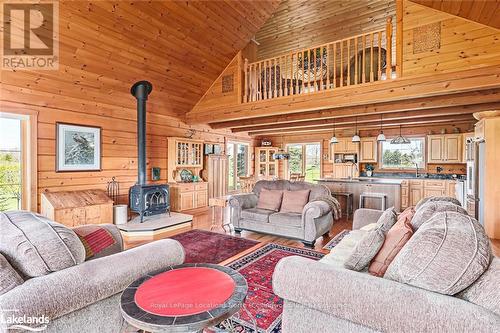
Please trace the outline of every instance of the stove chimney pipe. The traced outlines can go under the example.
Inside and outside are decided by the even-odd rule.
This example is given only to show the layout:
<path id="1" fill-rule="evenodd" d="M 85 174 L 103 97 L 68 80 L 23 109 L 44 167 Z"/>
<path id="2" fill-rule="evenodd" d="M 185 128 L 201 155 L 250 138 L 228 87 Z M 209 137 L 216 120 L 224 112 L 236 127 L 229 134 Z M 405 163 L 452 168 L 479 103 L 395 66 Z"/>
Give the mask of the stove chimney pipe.
<path id="1" fill-rule="evenodd" d="M 137 100 L 137 134 L 138 156 L 138 184 L 143 186 L 146 182 L 146 103 L 148 96 L 152 90 L 152 84 L 147 81 L 137 81 L 131 88 L 131 93 Z"/>

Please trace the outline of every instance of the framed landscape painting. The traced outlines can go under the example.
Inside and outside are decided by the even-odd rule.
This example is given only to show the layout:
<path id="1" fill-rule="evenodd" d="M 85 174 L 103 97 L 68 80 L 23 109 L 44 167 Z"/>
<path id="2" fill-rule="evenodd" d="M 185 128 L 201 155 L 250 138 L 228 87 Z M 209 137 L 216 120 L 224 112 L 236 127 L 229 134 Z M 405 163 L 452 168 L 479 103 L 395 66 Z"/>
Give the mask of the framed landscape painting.
<path id="1" fill-rule="evenodd" d="M 101 171 L 101 127 L 83 126 L 64 123 L 56 123 L 56 172 L 85 171 Z"/>

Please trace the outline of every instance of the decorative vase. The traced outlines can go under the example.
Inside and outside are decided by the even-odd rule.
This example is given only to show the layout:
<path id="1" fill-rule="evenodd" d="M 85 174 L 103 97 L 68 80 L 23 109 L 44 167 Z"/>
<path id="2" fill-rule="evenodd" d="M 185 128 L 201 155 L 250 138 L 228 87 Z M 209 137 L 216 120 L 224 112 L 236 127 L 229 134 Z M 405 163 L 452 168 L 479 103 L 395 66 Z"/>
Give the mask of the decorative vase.
<path id="1" fill-rule="evenodd" d="M 372 177 L 373 173 L 373 171 L 372 170 L 368 170 L 367 172 L 366 170 L 366 173 L 368 177 Z"/>

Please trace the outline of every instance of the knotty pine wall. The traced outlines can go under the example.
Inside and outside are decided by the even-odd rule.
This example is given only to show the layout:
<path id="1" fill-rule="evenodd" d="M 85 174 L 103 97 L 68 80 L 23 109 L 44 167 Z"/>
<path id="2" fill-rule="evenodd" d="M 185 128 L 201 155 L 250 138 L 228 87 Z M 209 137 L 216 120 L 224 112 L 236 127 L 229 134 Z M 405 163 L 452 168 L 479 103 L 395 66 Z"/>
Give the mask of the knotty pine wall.
<path id="1" fill-rule="evenodd" d="M 396 0 L 358 0 L 342 1 L 320 0 L 311 1 L 305 0 L 283 0 L 277 9 L 271 17 L 258 32 L 255 37 L 260 44 L 257 51 L 258 60 L 276 56 L 286 52 L 319 45 L 380 29 L 385 29 L 387 16 L 393 16 L 393 24 L 394 34 L 396 30 Z"/>
<path id="2" fill-rule="evenodd" d="M 333 171 L 333 165 L 329 158 L 330 154 L 329 149 L 330 145 L 329 141 L 333 133 L 333 129 L 332 132 L 309 133 L 278 135 L 268 135 L 255 137 L 254 145 L 259 147 L 261 139 L 265 138 L 271 140 L 274 146 L 279 147 L 284 146 L 289 143 L 297 143 L 320 142 L 322 146 L 322 158 L 321 173 L 323 177 L 331 175 Z M 448 133 L 453 133 L 455 128 L 464 133 L 473 131 L 473 123 L 463 123 L 465 124 L 446 125 L 448 126 L 438 125 L 411 127 L 404 127 L 402 130 L 403 135 L 414 136 L 424 136 L 428 134 L 439 134 L 443 128 Z M 440 166 L 444 168 L 442 173 L 449 174 L 466 174 L 465 164 L 444 164 L 440 165 L 432 164 L 427 164 L 427 168 L 425 172 L 432 173 L 436 173 L 436 167 Z M 359 130 L 360 137 L 376 137 L 379 133 L 378 129 L 372 130 Z M 350 130 L 336 131 L 337 137 L 352 137 L 354 133 L 354 129 Z M 384 129 L 384 133 L 389 138 L 399 135 L 399 128 L 392 129 Z M 285 178 L 285 162 L 279 160 L 279 176 Z M 380 170 L 377 164 L 372 163 L 375 167 L 375 172 L 384 172 L 384 170 Z M 408 173 L 414 173 L 414 171 L 408 171 Z M 363 164 L 360 169 L 363 170 Z"/>
<path id="3" fill-rule="evenodd" d="M 494 65 L 499 64 L 500 52 L 500 34 L 499 30 L 414 3 L 408 0 L 404 0 L 403 6 L 403 75 L 406 76 L 440 72 L 454 71 Z M 414 46 L 418 42 L 416 34 L 422 36 L 426 42 L 435 38 L 439 41 L 439 47 L 424 49 L 418 48 L 415 53 Z M 434 23 L 439 31 L 438 36 L 429 29 Z M 417 31 L 419 28 L 424 30 Z"/>
<path id="4" fill-rule="evenodd" d="M 211 30 L 205 27 L 204 35 L 198 34 L 200 12 L 186 17 L 185 4 L 177 2 L 162 2 L 113 3 L 104 1 L 60 2 L 60 65 L 58 71 L 1 71 L 0 111 L 21 113 L 31 111 L 38 113 L 37 135 L 38 195 L 44 191 L 78 190 L 85 189 L 106 189 L 107 182 L 115 176 L 120 185 L 120 202 L 126 202 L 128 190 L 137 180 L 136 100 L 130 93 L 131 84 L 139 80 L 150 80 L 154 87 L 148 101 L 147 128 L 147 175 L 149 180 L 152 166 L 162 167 L 161 182 L 167 182 L 167 137 L 174 136 L 184 137 L 189 129 L 195 130 L 194 138 L 221 143 L 229 139 L 252 142 L 247 135 L 234 135 L 224 130 L 213 131 L 208 126 L 188 126 L 182 120 L 182 115 L 193 106 L 236 53 L 248 40 L 244 35 L 238 36 L 235 31 L 238 26 L 233 18 L 225 23 L 236 27 L 222 36 L 220 31 L 226 31 L 228 26 L 214 32 L 220 38 L 211 38 L 208 34 Z M 62 122 L 102 127 L 102 172 L 55 172 L 56 132 L 56 122 Z M 181 36 L 175 32 L 167 36 L 171 29 L 175 30 L 181 24 L 195 25 L 187 19 L 196 21 L 198 25 Z M 166 13 L 162 20 L 168 20 L 168 15 L 178 15 L 182 19 L 174 18 L 163 25 L 157 18 Z M 208 10 L 205 14 L 214 17 L 206 24 L 216 24 L 215 13 Z M 188 32 L 198 36 L 203 43 L 198 46 Z M 217 3 L 201 3 L 196 5 L 214 8 Z M 223 49 L 220 40 L 225 38 L 230 41 Z M 171 58 L 172 45 L 178 54 Z M 247 31 L 248 27 L 241 22 L 241 29 Z M 169 13 L 161 6 L 171 6 Z M 254 20 L 252 26 L 260 22 Z"/>

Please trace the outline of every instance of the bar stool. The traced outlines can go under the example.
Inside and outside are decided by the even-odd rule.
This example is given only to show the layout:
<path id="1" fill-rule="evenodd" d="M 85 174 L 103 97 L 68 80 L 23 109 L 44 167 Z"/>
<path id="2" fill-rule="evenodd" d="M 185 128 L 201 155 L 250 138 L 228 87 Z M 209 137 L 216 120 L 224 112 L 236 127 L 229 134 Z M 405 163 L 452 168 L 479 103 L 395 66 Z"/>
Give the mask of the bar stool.
<path id="1" fill-rule="evenodd" d="M 332 196 L 337 197 L 343 197 L 345 198 L 346 206 L 346 215 L 348 219 L 353 212 L 353 193 L 345 192 L 334 192 L 333 191 Z"/>
<path id="2" fill-rule="evenodd" d="M 364 199 L 367 198 L 372 198 L 381 199 L 381 210 L 386 210 L 387 202 L 387 195 L 384 193 L 365 192 L 360 195 L 359 206 L 359 208 L 364 208 Z"/>

